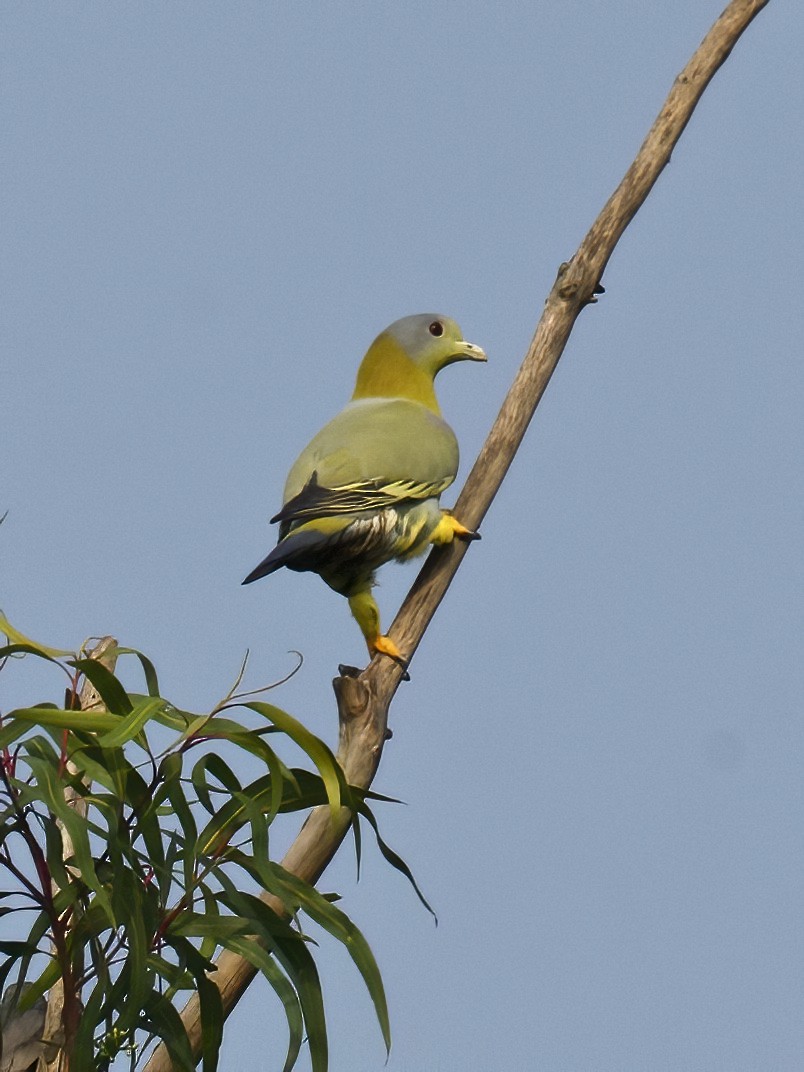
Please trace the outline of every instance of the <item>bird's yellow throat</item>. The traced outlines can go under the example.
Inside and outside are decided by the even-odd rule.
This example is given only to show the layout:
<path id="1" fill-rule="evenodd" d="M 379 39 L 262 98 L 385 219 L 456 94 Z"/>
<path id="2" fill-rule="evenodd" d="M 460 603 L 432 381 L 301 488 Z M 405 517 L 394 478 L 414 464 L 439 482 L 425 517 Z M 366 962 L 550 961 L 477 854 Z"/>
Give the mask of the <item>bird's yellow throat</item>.
<path id="1" fill-rule="evenodd" d="M 403 398 L 419 402 L 440 415 L 440 410 L 435 393 L 432 374 L 418 366 L 391 336 L 382 333 L 375 341 L 366 354 L 360 366 L 353 395 L 353 400 L 378 397 Z"/>

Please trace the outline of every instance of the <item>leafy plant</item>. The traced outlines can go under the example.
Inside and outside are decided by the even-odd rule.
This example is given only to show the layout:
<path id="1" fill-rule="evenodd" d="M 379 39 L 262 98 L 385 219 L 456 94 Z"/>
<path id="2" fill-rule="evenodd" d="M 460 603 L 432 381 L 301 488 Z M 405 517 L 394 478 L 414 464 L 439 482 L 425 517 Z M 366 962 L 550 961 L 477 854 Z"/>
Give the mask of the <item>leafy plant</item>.
<path id="1" fill-rule="evenodd" d="M 203 1069 L 216 1069 L 224 1019 L 221 996 L 214 982 L 214 959 L 224 949 L 241 955 L 260 971 L 282 1002 L 290 1035 L 283 1070 L 292 1069 L 306 1036 L 315 1072 L 327 1068 L 327 1037 L 320 980 L 303 920 L 309 918 L 344 944 L 369 989 L 386 1047 L 390 1045 L 387 1007 L 379 971 L 364 936 L 334 901 L 269 858 L 270 829 L 278 815 L 325 805 L 335 817 L 344 808 L 376 825 L 365 798 L 388 799 L 349 787 L 330 748 L 285 711 L 235 687 L 205 715 L 179 709 L 161 696 L 154 666 L 141 652 L 117 647 L 102 661 L 84 649 L 75 654 L 45 647 L 24 637 L 0 616 L 0 628 L 10 642 L 0 649 L 0 669 L 17 657 L 41 659 L 61 669 L 67 682 L 64 706 L 46 702 L 10 711 L 0 719 L 0 866 L 6 874 L 0 912 L 19 921 L 19 939 L 1 941 L 0 987 L 18 982 L 23 1011 L 55 985 L 63 987 L 63 1051 L 72 1069 L 107 1069 L 118 1054 L 129 1052 L 132 1069 L 155 1039 L 164 1041 L 176 1069 L 193 1069 L 196 1063 L 175 1003 L 189 992 L 197 992 L 203 1024 Z M 110 668 L 121 655 L 138 659 L 147 691 L 130 693 Z M 278 738 L 291 739 L 311 760 L 314 770 L 287 767 L 272 746 Z M 234 769 L 245 753 L 260 766 L 260 775 L 244 785 Z M 380 848 L 394 866 L 410 872 L 377 836 Z"/>

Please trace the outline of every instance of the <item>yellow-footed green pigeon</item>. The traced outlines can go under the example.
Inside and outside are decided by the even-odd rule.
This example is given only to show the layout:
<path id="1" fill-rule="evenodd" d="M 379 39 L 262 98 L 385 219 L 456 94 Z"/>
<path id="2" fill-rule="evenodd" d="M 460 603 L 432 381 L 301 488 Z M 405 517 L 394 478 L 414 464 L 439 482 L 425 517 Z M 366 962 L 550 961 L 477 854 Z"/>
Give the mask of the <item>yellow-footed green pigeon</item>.
<path id="1" fill-rule="evenodd" d="M 460 360 L 486 361 L 484 350 L 464 340 L 456 322 L 441 315 L 426 313 L 401 318 L 377 336 L 360 364 L 353 396 L 345 408 L 317 433 L 292 466 L 286 482 L 282 509 L 270 520 L 280 524 L 278 545 L 242 582 L 248 584 L 284 566 L 292 570 L 317 572 L 332 589 L 346 597 L 372 656 L 380 651 L 403 663 L 405 659 L 391 639 L 381 634 L 379 610 L 372 594 L 376 569 L 392 559 L 405 560 L 423 552 L 431 544 L 448 544 L 456 535 L 467 540 L 478 537 L 439 505 L 439 496 L 456 478 L 459 459 L 457 438 L 442 416 L 434 388 L 435 375 L 445 366 Z"/>

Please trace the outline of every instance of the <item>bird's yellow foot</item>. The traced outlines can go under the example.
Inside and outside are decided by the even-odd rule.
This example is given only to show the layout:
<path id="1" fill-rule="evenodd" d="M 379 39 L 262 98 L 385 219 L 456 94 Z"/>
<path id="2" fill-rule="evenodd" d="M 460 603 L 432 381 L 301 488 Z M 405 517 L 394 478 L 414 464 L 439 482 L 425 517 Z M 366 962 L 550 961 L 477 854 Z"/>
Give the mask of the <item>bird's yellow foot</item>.
<path id="1" fill-rule="evenodd" d="M 381 633 L 379 610 L 369 587 L 359 589 L 348 597 L 350 608 L 363 634 L 371 657 L 378 653 L 387 655 L 405 669 L 409 662 L 389 637 Z"/>
<path id="2" fill-rule="evenodd" d="M 456 519 L 450 511 L 443 510 L 441 519 L 430 537 L 431 543 L 438 545 L 450 543 L 456 537 L 468 541 L 481 539 L 480 533 L 469 529 Z"/>
<path id="3" fill-rule="evenodd" d="M 454 518 L 451 518 L 454 526 L 454 534 L 455 536 L 468 542 L 481 539 L 482 537 L 478 531 L 468 529 Z"/>
<path id="4" fill-rule="evenodd" d="M 399 650 L 395 643 L 387 635 L 379 635 L 372 638 L 367 641 L 369 652 L 372 657 L 379 653 L 387 655 L 404 668 L 408 666 L 408 661 Z"/>

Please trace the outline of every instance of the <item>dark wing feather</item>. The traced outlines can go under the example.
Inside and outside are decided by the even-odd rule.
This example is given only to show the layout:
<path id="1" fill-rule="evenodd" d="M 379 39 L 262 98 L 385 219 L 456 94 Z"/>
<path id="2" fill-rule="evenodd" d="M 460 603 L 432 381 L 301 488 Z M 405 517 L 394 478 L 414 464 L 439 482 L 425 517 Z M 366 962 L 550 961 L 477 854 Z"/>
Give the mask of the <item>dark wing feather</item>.
<path id="1" fill-rule="evenodd" d="M 380 480 L 359 482 L 336 488 L 325 487 L 318 483 L 318 476 L 316 470 L 298 494 L 289 500 L 275 516 L 271 518 L 271 523 L 310 520 L 316 518 L 384 509 L 409 499 L 423 499 L 437 496 L 451 481 L 446 479 L 436 484 L 426 484 L 409 481 L 384 482 Z"/>

